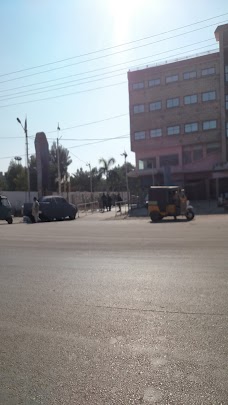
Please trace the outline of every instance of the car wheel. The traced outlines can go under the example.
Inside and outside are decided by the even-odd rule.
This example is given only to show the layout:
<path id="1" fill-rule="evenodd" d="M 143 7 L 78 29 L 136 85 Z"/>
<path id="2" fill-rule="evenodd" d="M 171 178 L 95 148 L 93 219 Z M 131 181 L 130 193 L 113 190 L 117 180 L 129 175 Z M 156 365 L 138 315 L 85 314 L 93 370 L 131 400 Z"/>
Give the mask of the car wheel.
<path id="1" fill-rule="evenodd" d="M 7 221 L 8 222 L 8 224 L 12 224 L 13 223 L 13 219 L 14 218 L 11 217 L 7 218 L 6 222 Z"/>
<path id="2" fill-rule="evenodd" d="M 71 220 L 75 220 L 76 216 L 77 215 L 72 215 L 74 216 L 69 216 L 70 221 Z"/>

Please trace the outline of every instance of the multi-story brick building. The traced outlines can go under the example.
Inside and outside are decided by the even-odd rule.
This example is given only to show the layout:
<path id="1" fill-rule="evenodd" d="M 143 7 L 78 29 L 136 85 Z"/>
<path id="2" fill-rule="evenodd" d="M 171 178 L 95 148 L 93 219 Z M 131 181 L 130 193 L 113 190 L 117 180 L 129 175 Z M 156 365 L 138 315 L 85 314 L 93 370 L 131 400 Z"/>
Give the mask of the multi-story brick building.
<path id="1" fill-rule="evenodd" d="M 192 198 L 214 198 L 222 192 L 228 192 L 228 24 L 217 27 L 215 34 L 216 39 L 219 43 L 219 51 L 175 62 L 128 72 L 130 112 L 131 149 L 136 155 L 136 170 L 129 175 L 141 178 L 142 186 L 147 186 L 153 184 L 178 184 L 185 187 Z"/>

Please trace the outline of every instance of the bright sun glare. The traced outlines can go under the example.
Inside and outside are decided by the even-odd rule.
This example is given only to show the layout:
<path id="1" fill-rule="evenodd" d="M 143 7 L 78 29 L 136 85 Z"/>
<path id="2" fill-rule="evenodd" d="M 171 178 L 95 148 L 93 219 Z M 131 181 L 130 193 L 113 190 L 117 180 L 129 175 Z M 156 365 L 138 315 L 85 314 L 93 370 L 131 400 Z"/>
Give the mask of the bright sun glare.
<path id="1" fill-rule="evenodd" d="M 114 35 L 115 41 L 120 42 L 121 42 L 126 39 L 127 39 L 129 32 L 130 28 L 131 20 L 134 16 L 137 10 L 140 6 L 140 1 L 138 0 L 109 0 L 110 4 L 110 8 L 114 21 Z"/>

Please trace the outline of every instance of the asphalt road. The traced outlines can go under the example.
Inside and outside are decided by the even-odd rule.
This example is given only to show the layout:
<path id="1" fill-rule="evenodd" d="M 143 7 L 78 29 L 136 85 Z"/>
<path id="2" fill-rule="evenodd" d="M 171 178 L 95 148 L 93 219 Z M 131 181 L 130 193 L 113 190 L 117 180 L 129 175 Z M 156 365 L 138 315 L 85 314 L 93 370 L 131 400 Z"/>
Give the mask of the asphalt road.
<path id="1" fill-rule="evenodd" d="M 158 224 L 151 224 L 148 219 L 111 220 L 109 213 L 65 222 L 34 224 L 0 225 L 0 405 L 70 404 L 85 405 L 167 404 L 184 405 L 228 405 L 228 292 L 228 216 L 202 216 L 189 223 L 183 222 L 164 221 Z"/>

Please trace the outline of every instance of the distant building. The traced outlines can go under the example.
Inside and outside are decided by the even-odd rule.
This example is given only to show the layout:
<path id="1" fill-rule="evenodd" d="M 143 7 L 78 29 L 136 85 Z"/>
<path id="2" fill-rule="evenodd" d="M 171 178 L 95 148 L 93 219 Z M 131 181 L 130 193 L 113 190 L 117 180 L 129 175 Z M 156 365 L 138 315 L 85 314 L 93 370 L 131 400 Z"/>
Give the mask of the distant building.
<path id="1" fill-rule="evenodd" d="M 136 169 L 129 176 L 141 177 L 141 185 L 146 187 L 153 184 L 178 184 L 185 187 L 191 198 L 214 198 L 222 192 L 228 192 L 228 24 L 217 27 L 215 34 L 216 39 L 219 43 L 219 52 L 208 53 L 200 56 L 148 68 L 128 72 L 130 112 L 131 149 L 136 154 Z"/>

